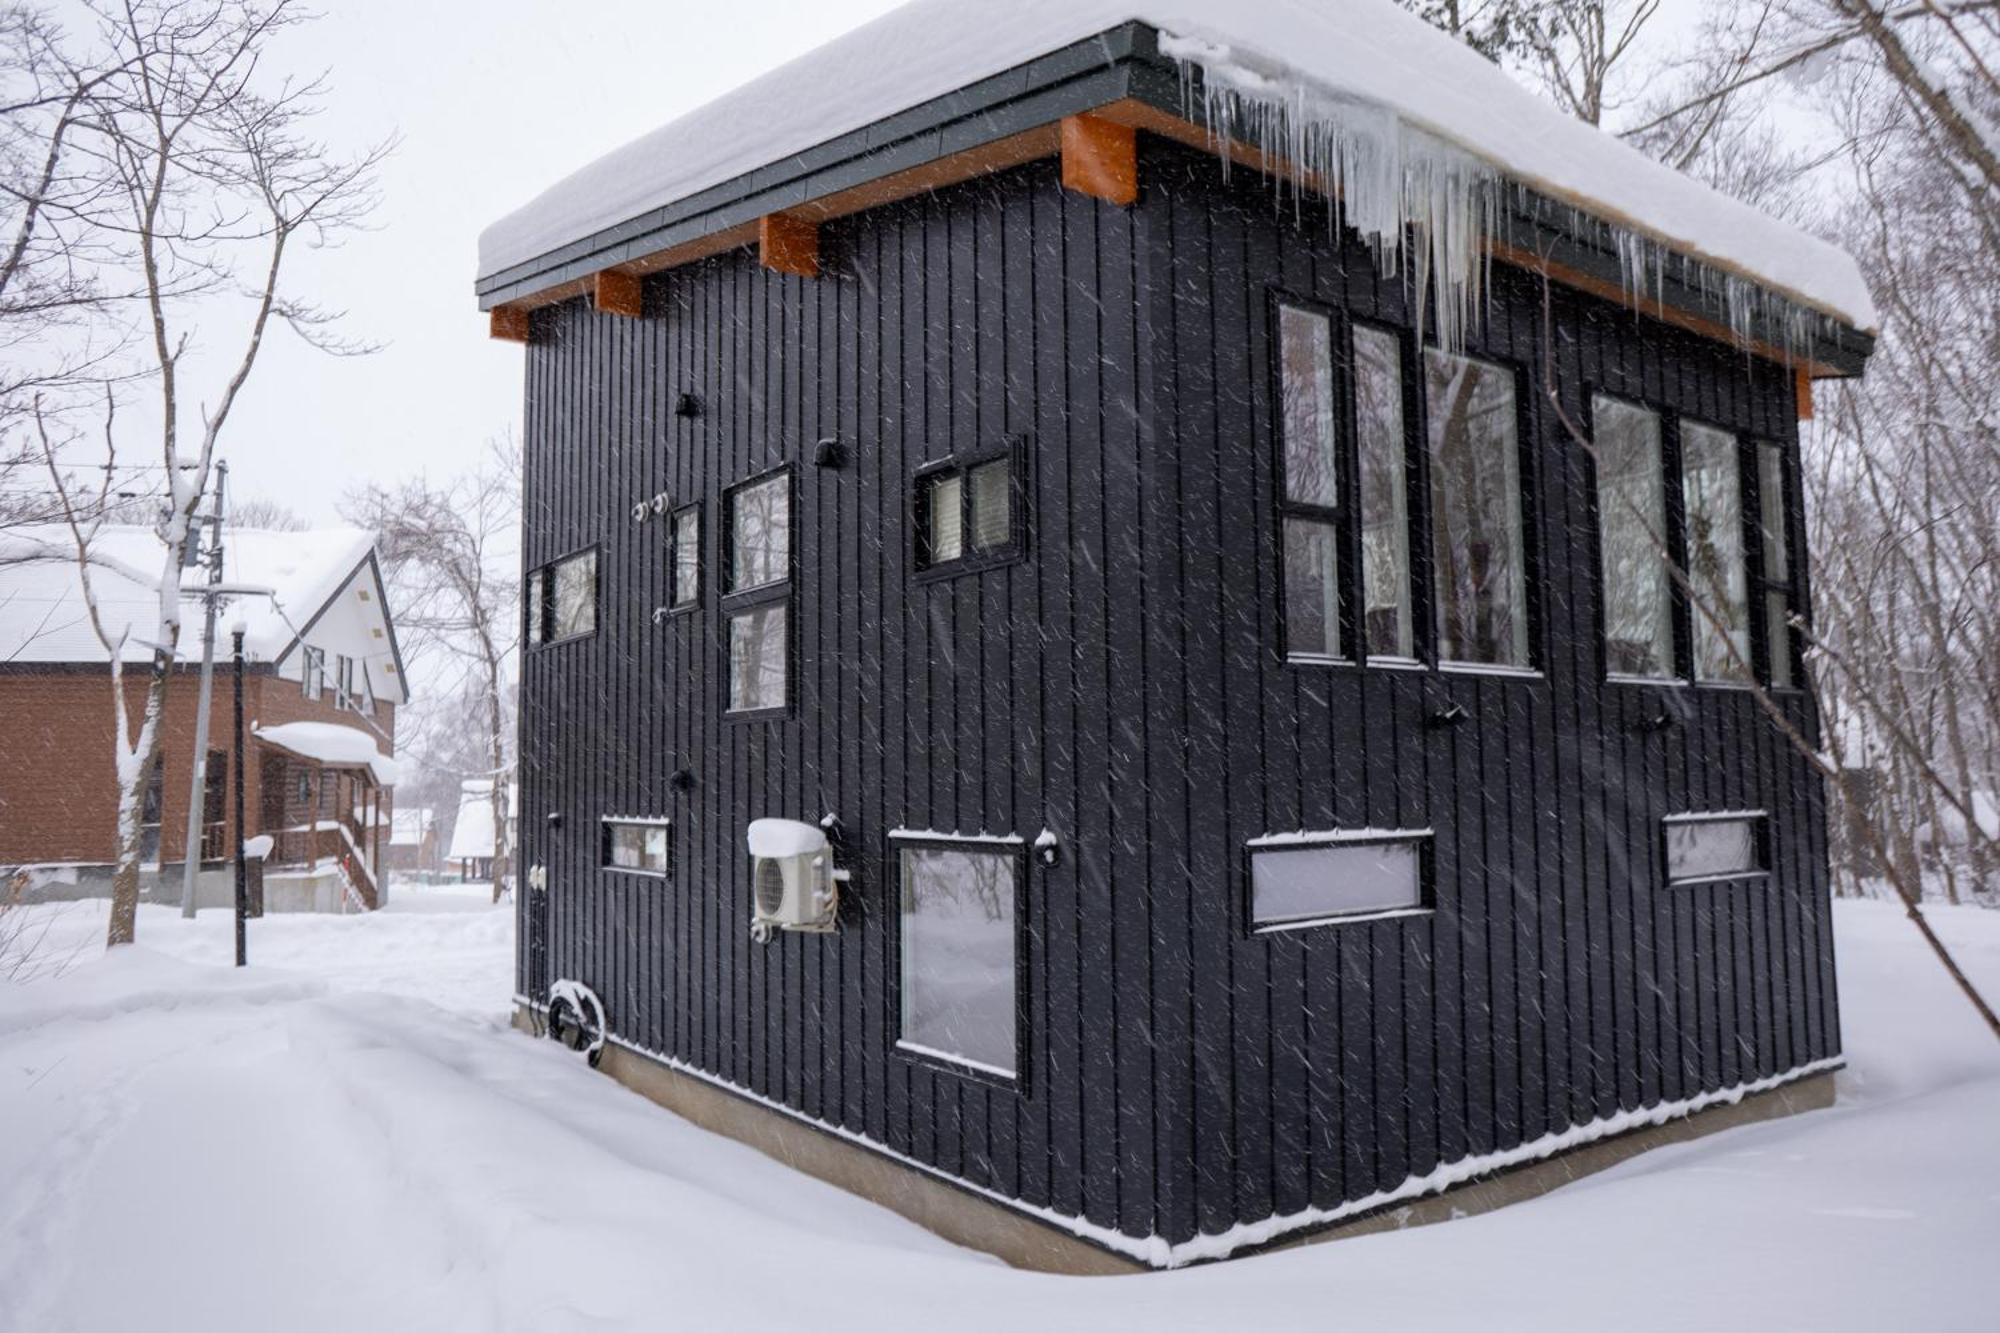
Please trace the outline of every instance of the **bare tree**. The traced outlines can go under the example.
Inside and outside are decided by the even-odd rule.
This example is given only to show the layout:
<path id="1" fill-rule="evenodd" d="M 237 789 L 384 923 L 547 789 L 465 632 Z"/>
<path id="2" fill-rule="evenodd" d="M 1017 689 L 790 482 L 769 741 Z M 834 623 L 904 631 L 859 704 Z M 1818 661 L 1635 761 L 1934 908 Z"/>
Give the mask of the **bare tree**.
<path id="1" fill-rule="evenodd" d="M 303 517 L 282 502 L 266 496 L 251 496 L 231 500 L 230 524 L 234 529 L 286 532 L 307 531 L 310 525 Z"/>
<path id="2" fill-rule="evenodd" d="M 116 248 L 136 292 L 141 366 L 158 399 L 150 410 L 160 498 L 156 528 L 163 550 L 159 572 L 120 571 L 157 590 L 156 610 L 146 626 L 111 623 L 102 614 L 92 585 L 103 493 L 94 508 L 75 493 L 60 463 L 83 441 L 37 410 L 36 435 L 68 529 L 91 623 L 109 659 L 119 792 L 109 944 L 130 943 L 135 927 L 141 856 L 141 808 L 146 779 L 159 757 L 160 725 L 181 624 L 181 578 L 218 445 L 274 318 L 318 346 L 344 351 L 326 332 L 332 316 L 297 299 L 281 282 L 295 242 L 325 242 L 360 223 L 373 203 L 372 176 L 387 145 L 345 159 L 334 156 L 307 134 L 323 87 L 266 74 L 263 58 L 276 35 L 306 17 L 290 0 L 93 0 L 98 66 L 117 72 L 90 91 L 79 114 L 78 147 L 110 183 L 109 204 L 90 222 L 95 239 Z M 218 383 L 187 422 L 197 371 L 186 359 L 201 319 L 226 309 L 240 321 L 234 353 L 221 356 Z M 108 392 L 102 422 L 105 477 L 113 475 L 121 445 L 119 395 Z M 149 664 L 144 689 L 136 697 L 126 689 L 125 662 L 135 647 Z"/>
<path id="3" fill-rule="evenodd" d="M 441 764 L 463 763 L 451 755 L 468 735 L 478 739 L 484 771 L 459 775 L 491 777 L 494 827 L 493 892 L 496 903 L 505 889 L 508 772 L 511 764 L 511 668 L 518 645 L 520 583 L 517 570 L 520 458 L 518 443 L 506 438 L 492 442 L 480 467 L 440 487 L 420 478 L 394 487 L 371 485 L 351 494 L 343 508 L 348 520 L 375 532 L 399 606 L 397 620 L 416 654 L 432 656 L 461 668 L 461 680 L 435 692 L 439 705 L 451 712 Z"/>

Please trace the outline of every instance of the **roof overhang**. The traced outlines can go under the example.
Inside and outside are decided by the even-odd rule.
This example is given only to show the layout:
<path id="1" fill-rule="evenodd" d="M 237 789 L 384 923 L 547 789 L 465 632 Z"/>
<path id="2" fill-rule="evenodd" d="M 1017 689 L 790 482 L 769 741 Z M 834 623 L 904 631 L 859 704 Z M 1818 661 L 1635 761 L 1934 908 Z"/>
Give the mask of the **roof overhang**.
<path id="1" fill-rule="evenodd" d="M 1158 30 L 1135 20 L 592 234 L 533 259 L 480 277 L 475 285 L 480 307 L 523 320 L 530 309 L 592 293 L 597 274 L 644 275 L 757 243 L 759 220 L 778 213 L 823 222 L 1059 153 L 1061 120 L 1087 113 L 1207 150 L 1227 142 L 1230 160 L 1296 181 L 1303 173 L 1230 127 L 1207 124 L 1198 69 L 1190 74 L 1160 50 Z M 1787 356 L 1785 332 L 1753 318 L 1748 329 L 1734 331 L 1722 294 L 1665 276 L 1642 295 L 1628 289 L 1615 248 L 1576 223 L 1576 206 L 1526 190 L 1509 192 L 1508 241 L 1490 246 L 1495 261 L 1528 269 L 1702 335 L 1733 343 L 1819 378 L 1858 376 L 1874 346 L 1872 335 L 1835 320 Z"/>

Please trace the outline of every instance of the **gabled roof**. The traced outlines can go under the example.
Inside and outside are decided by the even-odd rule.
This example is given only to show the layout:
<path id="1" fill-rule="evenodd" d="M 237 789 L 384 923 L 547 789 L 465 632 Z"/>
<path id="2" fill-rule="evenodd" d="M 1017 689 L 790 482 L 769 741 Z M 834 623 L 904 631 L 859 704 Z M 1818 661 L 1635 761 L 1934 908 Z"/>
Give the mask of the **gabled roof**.
<path id="1" fill-rule="evenodd" d="M 247 596 L 233 600 L 217 624 L 220 637 L 239 616 L 244 623 L 246 656 L 256 662 L 282 658 L 298 634 L 335 598 L 372 555 L 374 535 L 350 528 L 283 532 L 226 528 L 224 582 L 272 589 L 273 596 Z M 92 628 L 69 529 L 50 525 L 17 529 L 0 536 L 0 662 L 103 663 L 106 655 Z M 149 526 L 106 526 L 93 537 L 92 585 L 108 629 L 133 628 L 123 655 L 128 662 L 150 660 L 151 646 L 142 639 L 156 621 L 157 583 L 165 562 L 165 546 Z M 179 646 L 181 660 L 199 659 L 202 624 L 199 601 L 183 602 Z M 184 587 L 203 581 L 206 571 L 184 572 Z"/>
<path id="2" fill-rule="evenodd" d="M 600 268 L 643 260 L 672 242 L 740 220 L 728 207 L 736 199 L 773 212 L 956 146 L 967 147 L 1009 125 L 1084 109 L 1063 101 L 1099 95 L 1173 101 L 1192 114 L 1196 83 L 1286 110 L 1393 118 L 1396 128 L 1443 142 L 1552 201 L 1865 334 L 1877 325 L 1870 293 L 1852 257 L 1820 239 L 1719 193 L 1558 110 L 1466 47 L 1386 0 L 1227 0 L 1019 0 L 997 8 L 976 0 L 916 0 L 583 167 L 488 228 L 480 238 L 479 287 L 484 305 L 529 298 Z M 1134 79 L 1085 94 L 1074 86 L 1097 69 L 1128 58 L 1165 66 L 1170 78 Z M 1142 24 L 1143 41 L 1120 37 L 1121 25 Z"/>

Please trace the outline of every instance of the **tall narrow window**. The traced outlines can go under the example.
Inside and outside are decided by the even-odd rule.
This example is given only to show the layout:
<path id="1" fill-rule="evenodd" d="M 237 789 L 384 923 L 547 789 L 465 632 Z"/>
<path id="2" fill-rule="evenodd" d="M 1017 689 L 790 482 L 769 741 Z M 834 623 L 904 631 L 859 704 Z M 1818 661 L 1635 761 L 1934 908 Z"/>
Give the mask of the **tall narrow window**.
<path id="1" fill-rule="evenodd" d="M 1017 1072 L 1016 903 L 1022 856 L 1017 846 L 907 845 L 900 852 L 900 1047 L 1009 1078 Z"/>
<path id="2" fill-rule="evenodd" d="M 1718 428 L 1684 421 L 1681 430 L 1682 471 L 1686 514 L 1688 579 L 1695 604 L 1691 608 L 1695 679 L 1721 683 L 1749 679 L 1750 643 L 1740 448 L 1735 436 Z"/>
<path id="3" fill-rule="evenodd" d="M 791 535 L 791 475 L 786 471 L 736 487 L 727 498 L 725 516 L 728 536 L 727 587 L 732 596 L 728 606 L 725 637 L 728 674 L 728 711 L 733 714 L 772 714 L 789 707 Z"/>
<path id="4" fill-rule="evenodd" d="M 553 638 L 560 640 L 590 634 L 596 629 L 596 554 L 593 549 L 555 564 L 553 585 L 554 625 Z"/>
<path id="5" fill-rule="evenodd" d="M 302 650 L 302 693 L 307 698 L 317 700 L 325 688 L 325 654 L 323 649 L 309 646 Z"/>
<path id="6" fill-rule="evenodd" d="M 700 505 L 689 505 L 673 512 L 671 533 L 672 555 L 672 591 L 670 605 L 675 608 L 694 605 L 699 599 L 700 559 Z"/>
<path id="7" fill-rule="evenodd" d="M 1328 317 L 1296 306 L 1282 305 L 1278 316 L 1280 420 L 1283 466 L 1282 544 L 1286 654 L 1294 658 L 1337 659 L 1343 656 L 1339 587 L 1340 492 L 1332 356 L 1332 327 Z"/>
<path id="8" fill-rule="evenodd" d="M 956 471 L 931 478 L 928 484 L 928 563 L 935 565 L 958 560 L 964 555 L 964 477 Z"/>
<path id="9" fill-rule="evenodd" d="M 1601 395 L 1593 400 L 1592 421 L 1597 481 L 1607 672 L 1614 676 L 1656 679 L 1674 676 L 1673 596 L 1668 555 L 1660 416 L 1635 404 Z"/>
<path id="10" fill-rule="evenodd" d="M 1358 325 L 1353 330 L 1355 400 L 1360 492 L 1364 649 L 1371 658 L 1412 659 L 1415 655 L 1410 573 L 1406 443 L 1400 340 L 1392 332 Z"/>
<path id="11" fill-rule="evenodd" d="M 1439 659 L 1450 662 L 1527 668 L 1530 664 L 1515 375 L 1499 365 L 1429 349 L 1425 356 L 1436 616 Z"/>
<path id="12" fill-rule="evenodd" d="M 1787 521 L 1785 453 L 1780 446 L 1763 442 L 1758 445 L 1758 485 L 1766 630 L 1769 658 L 1769 682 L 1775 688 L 1791 688 L 1796 682 L 1794 635 L 1790 625 L 1794 602 L 1792 567 Z"/>

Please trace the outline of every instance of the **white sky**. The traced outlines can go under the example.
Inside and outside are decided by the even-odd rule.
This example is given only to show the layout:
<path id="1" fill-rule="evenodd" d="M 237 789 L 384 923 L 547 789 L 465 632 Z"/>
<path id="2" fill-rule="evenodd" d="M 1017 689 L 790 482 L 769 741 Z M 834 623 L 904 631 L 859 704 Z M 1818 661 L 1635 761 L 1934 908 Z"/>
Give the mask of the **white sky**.
<path id="1" fill-rule="evenodd" d="M 291 35 L 276 54 L 291 69 L 329 71 L 332 95 L 318 128 L 331 145 L 351 149 L 399 133 L 402 144 L 382 173 L 382 203 L 373 228 L 339 248 L 299 256 L 292 290 L 316 302 L 349 311 L 345 334 L 385 346 L 369 357 L 335 358 L 308 348 L 286 330 L 271 339 L 224 438 L 235 494 L 275 497 L 313 521 L 332 521 L 340 494 L 358 478 L 390 479 L 425 470 L 439 480 L 475 461 L 486 439 L 519 422 L 523 389 L 520 347 L 490 341 L 472 291 L 477 233 L 483 226 L 580 164 L 891 8 L 895 0 L 760 0 L 754 4 L 687 3 L 682 0 L 323 0 L 323 18 Z M 218 348 L 234 343 L 229 326 L 205 313 L 204 343 Z"/>
<path id="2" fill-rule="evenodd" d="M 327 71 L 332 94 L 317 129 L 334 148 L 349 151 L 394 134 L 402 143 L 381 174 L 382 203 L 370 232 L 350 237 L 340 248 L 294 256 L 290 290 L 316 304 L 348 311 L 343 334 L 382 346 L 372 355 L 341 359 L 310 349 L 284 329 L 271 339 L 224 438 L 236 495 L 277 498 L 313 522 L 331 521 L 342 492 L 363 477 L 387 481 L 421 471 L 439 480 L 475 462 L 487 439 L 519 423 L 523 387 L 520 347 L 489 340 L 472 292 L 478 231 L 573 168 L 894 7 L 897 0 L 769 0 L 732 4 L 653 0 L 324 0 L 322 18 L 287 35 L 273 63 L 298 72 Z M 204 312 L 200 346 L 233 350 L 239 337 L 219 312 Z M 1668 0 L 1662 36 L 1685 32 L 1700 0 Z M 218 375 L 211 366 L 192 387 L 209 398 Z"/>

